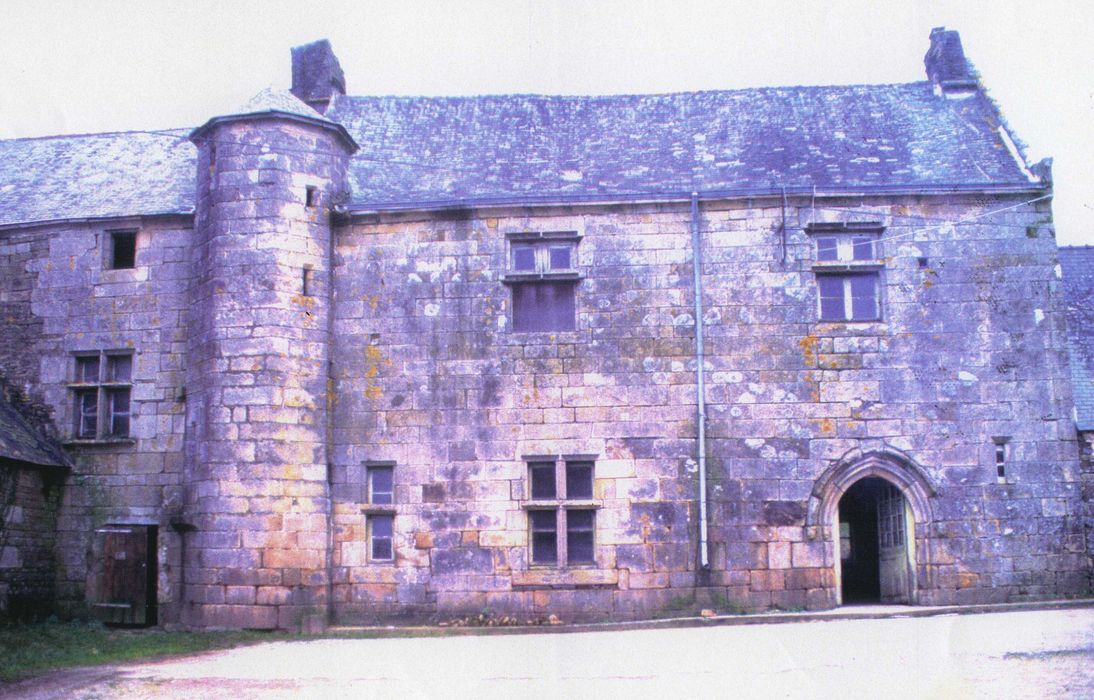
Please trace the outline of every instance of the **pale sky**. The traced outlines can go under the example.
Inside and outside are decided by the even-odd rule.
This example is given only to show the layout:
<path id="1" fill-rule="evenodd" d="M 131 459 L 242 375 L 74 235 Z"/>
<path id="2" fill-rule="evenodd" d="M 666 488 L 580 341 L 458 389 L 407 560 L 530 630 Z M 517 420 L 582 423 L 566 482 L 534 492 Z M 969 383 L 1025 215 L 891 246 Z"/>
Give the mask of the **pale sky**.
<path id="1" fill-rule="evenodd" d="M 1061 245 L 1094 244 L 1094 39 L 1094 2 L 970 1 L 963 2 L 783 0 L 750 1 L 680 0 L 649 2 L 638 0 L 407 0 L 391 1 L 231 0 L 146 1 L 4 0 L 0 20 L 0 138 L 198 126 L 214 115 L 232 111 L 264 87 L 287 88 L 290 82 L 289 47 L 329 37 L 343 67 L 350 94 L 461 95 L 495 93 L 599 94 L 665 92 L 762 86 L 911 82 L 926 79 L 922 61 L 932 26 L 959 30 L 966 51 L 1033 161 L 1054 156 L 1056 229 Z"/>

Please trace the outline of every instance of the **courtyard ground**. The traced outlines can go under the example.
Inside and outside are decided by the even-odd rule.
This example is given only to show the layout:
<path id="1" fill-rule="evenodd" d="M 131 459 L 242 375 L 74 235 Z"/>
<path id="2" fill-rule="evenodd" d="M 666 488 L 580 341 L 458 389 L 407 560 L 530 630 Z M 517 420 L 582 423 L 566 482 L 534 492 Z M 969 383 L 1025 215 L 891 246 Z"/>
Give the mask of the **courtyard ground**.
<path id="1" fill-rule="evenodd" d="M 740 697 L 744 698 L 1094 698 L 1094 605 L 1069 608 L 907 617 L 898 609 L 881 616 L 854 620 L 854 610 L 843 608 L 844 615 L 802 617 L 792 624 L 736 624 L 626 630 L 370 639 L 321 639 L 271 643 L 156 662 L 64 671 L 0 688 L 0 698 L 199 698 L 245 700 L 252 698 L 598 698 Z M 908 608 L 910 614 L 923 614 L 923 609 Z"/>

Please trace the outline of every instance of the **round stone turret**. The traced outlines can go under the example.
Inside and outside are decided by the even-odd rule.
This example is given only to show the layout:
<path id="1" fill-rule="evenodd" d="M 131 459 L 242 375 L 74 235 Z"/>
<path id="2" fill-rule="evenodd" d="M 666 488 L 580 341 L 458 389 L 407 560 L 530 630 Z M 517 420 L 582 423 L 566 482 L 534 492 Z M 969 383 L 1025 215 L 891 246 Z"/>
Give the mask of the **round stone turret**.
<path id="1" fill-rule="evenodd" d="M 187 500 L 184 573 L 184 621 L 196 627 L 311 629 L 326 622 L 329 566 L 327 440 L 331 245 L 331 210 L 345 196 L 348 159 L 357 146 L 344 128 L 324 118 L 287 92 L 264 91 L 238 114 L 214 118 L 189 136 L 198 148 L 197 196 L 188 344 L 186 462 Z"/>

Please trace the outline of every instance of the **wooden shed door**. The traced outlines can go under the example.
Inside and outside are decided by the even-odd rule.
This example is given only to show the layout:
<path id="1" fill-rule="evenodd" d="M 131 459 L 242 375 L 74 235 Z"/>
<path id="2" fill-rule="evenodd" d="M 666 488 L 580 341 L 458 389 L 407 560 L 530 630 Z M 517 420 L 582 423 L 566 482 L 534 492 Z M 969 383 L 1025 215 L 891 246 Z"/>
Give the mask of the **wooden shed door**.
<path id="1" fill-rule="evenodd" d="M 97 600 L 92 604 L 101 620 L 108 623 L 126 625 L 156 625 L 156 530 L 155 526 L 133 525 L 113 525 L 96 530 L 96 536 L 100 541 L 96 551 L 101 553 Z"/>

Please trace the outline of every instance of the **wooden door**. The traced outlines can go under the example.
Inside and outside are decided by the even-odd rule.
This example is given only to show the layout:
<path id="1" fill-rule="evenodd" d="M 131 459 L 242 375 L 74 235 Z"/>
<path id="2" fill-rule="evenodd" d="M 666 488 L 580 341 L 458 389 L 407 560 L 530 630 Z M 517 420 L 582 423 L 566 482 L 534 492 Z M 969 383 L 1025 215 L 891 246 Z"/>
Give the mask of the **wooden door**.
<path id="1" fill-rule="evenodd" d="M 910 579 L 904 497 L 897 488 L 887 484 L 886 489 L 878 496 L 877 507 L 880 598 L 881 602 L 909 602 L 909 591 Z"/>
<path id="2" fill-rule="evenodd" d="M 96 530 L 97 584 L 92 605 L 99 619 L 106 623 L 125 625 L 156 625 L 156 527 L 141 525 L 112 525 Z"/>

